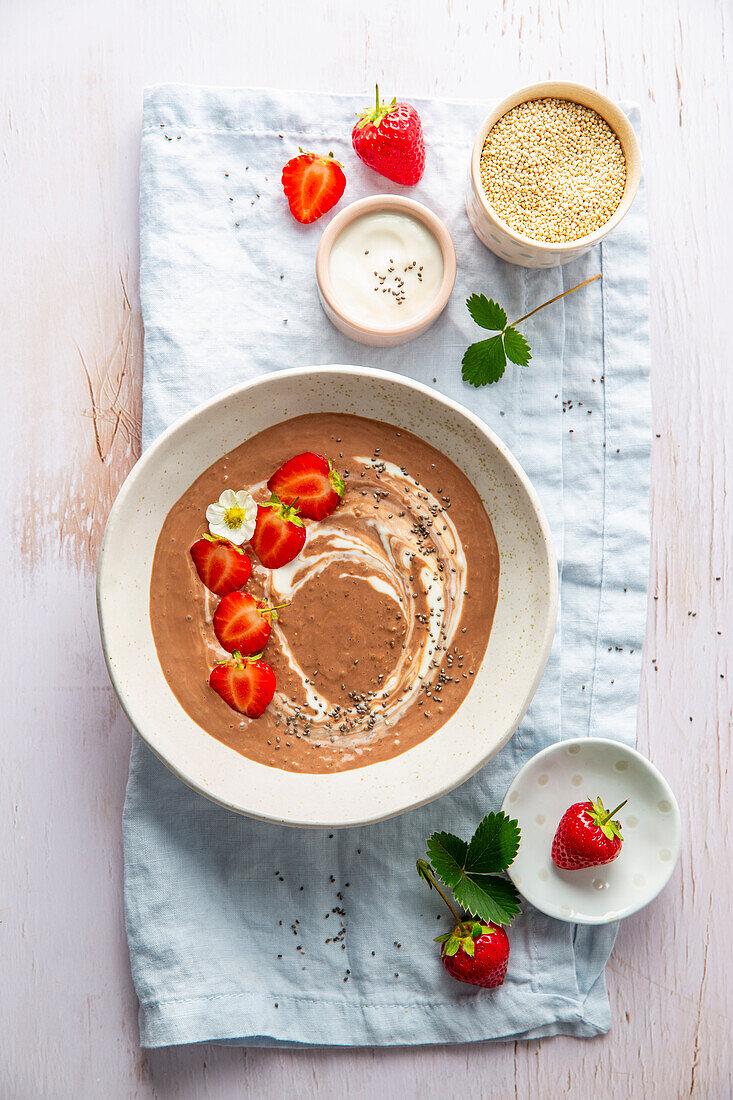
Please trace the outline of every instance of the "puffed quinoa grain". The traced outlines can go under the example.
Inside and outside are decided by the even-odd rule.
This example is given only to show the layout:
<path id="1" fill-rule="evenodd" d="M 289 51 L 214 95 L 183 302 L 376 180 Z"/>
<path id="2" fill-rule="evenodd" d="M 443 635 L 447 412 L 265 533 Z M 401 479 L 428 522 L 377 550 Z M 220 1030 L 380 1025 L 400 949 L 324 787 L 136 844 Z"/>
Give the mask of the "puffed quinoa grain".
<path id="1" fill-rule="evenodd" d="M 625 156 L 616 134 L 597 112 L 573 101 L 555 98 L 530 100 L 513 108 L 497 121 L 487 135 L 481 155 L 481 178 L 486 197 L 496 213 L 511 229 L 532 239 L 548 243 L 571 242 L 595 231 L 611 218 L 622 198 L 626 181 Z"/>

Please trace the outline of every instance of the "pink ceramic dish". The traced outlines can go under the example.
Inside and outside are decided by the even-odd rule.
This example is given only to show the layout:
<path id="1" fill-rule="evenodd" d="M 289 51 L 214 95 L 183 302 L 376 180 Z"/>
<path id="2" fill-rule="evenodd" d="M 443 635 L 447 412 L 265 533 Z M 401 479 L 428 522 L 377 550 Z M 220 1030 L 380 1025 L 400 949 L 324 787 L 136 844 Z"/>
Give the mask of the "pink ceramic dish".
<path id="1" fill-rule="evenodd" d="M 334 325 L 347 336 L 360 343 L 380 347 L 389 347 L 403 344 L 421 335 L 431 327 L 446 306 L 454 285 L 456 274 L 456 256 L 452 240 L 446 227 L 432 211 L 414 200 L 399 195 L 376 195 L 359 200 L 346 207 L 331 221 L 321 237 L 316 256 L 316 277 L 320 300 L 325 313 Z M 331 256 L 334 245 L 343 232 L 364 214 L 397 213 L 413 218 L 427 229 L 436 242 L 442 258 L 442 275 L 433 298 L 421 311 L 400 324 L 380 325 L 377 321 L 370 323 L 350 312 L 348 303 L 333 284 L 331 273 Z"/>

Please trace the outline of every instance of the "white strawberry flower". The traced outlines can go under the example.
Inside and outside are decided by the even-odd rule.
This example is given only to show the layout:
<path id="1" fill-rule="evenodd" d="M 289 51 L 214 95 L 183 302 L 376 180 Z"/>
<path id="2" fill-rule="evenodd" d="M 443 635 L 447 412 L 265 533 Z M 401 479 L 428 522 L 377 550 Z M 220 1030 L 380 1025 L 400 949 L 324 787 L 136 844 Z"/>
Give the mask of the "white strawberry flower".
<path id="1" fill-rule="evenodd" d="M 206 517 L 211 534 L 228 540 L 236 545 L 240 545 L 250 540 L 254 532 L 257 514 L 257 505 L 251 494 L 245 490 L 234 491 L 226 488 L 221 494 L 218 501 L 209 505 L 206 511 Z"/>

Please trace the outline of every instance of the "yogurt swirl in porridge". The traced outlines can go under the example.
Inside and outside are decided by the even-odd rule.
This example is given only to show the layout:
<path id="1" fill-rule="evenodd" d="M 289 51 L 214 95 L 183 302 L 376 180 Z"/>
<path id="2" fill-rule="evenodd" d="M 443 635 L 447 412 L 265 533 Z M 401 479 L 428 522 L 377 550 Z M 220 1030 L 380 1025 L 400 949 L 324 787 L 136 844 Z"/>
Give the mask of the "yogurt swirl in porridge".
<path id="1" fill-rule="evenodd" d="M 499 569 L 498 549 L 491 525 L 476 490 L 452 462 L 418 437 L 377 421 L 340 414 L 310 414 L 268 428 L 213 464 L 183 495 L 166 518 L 155 550 L 150 597 L 151 622 L 161 665 L 169 685 L 188 714 L 210 734 L 247 757 L 272 766 L 300 772 L 326 772 L 358 767 L 397 755 L 433 734 L 457 709 L 468 692 L 486 648 L 496 605 Z M 253 571 L 246 590 L 276 606 L 284 603 L 263 656 L 276 673 L 277 691 L 264 716 L 253 721 L 232 711 L 207 685 L 211 667 L 228 656 L 215 637 L 211 622 L 219 598 L 202 586 L 187 550 L 205 528 L 205 507 L 224 488 L 248 488 L 260 502 L 267 499 L 266 479 L 290 456 L 305 449 L 326 454 L 346 479 L 346 490 L 338 510 L 321 522 L 306 521 L 306 543 L 297 559 L 277 570 L 266 570 L 252 553 Z"/>

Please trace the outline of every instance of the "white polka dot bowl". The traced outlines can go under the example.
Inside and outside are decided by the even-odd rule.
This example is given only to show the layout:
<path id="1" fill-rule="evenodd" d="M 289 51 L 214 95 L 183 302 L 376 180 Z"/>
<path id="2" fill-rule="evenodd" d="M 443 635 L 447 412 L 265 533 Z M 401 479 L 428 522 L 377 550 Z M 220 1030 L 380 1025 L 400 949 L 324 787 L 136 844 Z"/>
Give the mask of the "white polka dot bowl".
<path id="1" fill-rule="evenodd" d="M 585 254 L 615 228 L 627 213 L 636 195 L 641 177 L 641 153 L 633 127 L 621 108 L 605 95 L 586 85 L 562 81 L 546 81 L 518 89 L 497 103 L 481 125 L 472 151 L 466 196 L 466 210 L 473 229 L 483 244 L 506 262 L 530 268 L 547 268 L 565 264 Z M 490 204 L 481 182 L 481 156 L 487 135 L 498 120 L 514 107 L 525 102 L 545 98 L 565 99 L 592 109 L 603 118 L 619 139 L 626 161 L 626 183 L 620 203 L 613 215 L 595 231 L 569 243 L 547 243 L 533 239 L 514 230 L 497 214 Z"/>
<path id="2" fill-rule="evenodd" d="M 651 902 L 669 881 L 680 853 L 681 825 L 678 803 L 665 779 L 643 755 L 619 742 L 595 737 L 561 741 L 536 754 L 517 774 L 506 795 L 501 809 L 519 820 L 522 835 L 519 852 L 508 874 L 529 903 L 553 918 L 580 924 L 600 925 L 629 916 Z M 617 816 L 622 826 L 623 845 L 619 857 L 610 864 L 573 871 L 561 871 L 552 861 L 551 848 L 555 832 L 564 813 L 572 804 L 600 796 L 609 810 L 628 798 L 628 803 Z"/>

